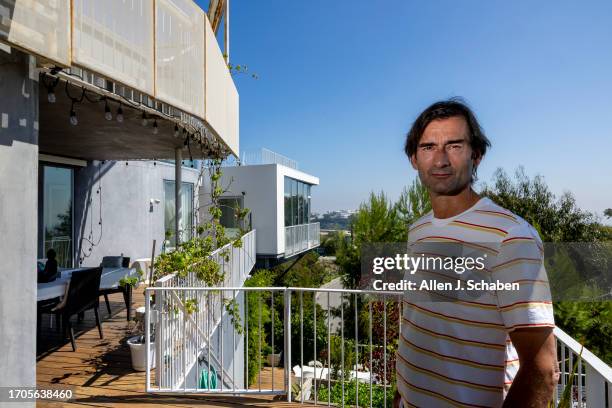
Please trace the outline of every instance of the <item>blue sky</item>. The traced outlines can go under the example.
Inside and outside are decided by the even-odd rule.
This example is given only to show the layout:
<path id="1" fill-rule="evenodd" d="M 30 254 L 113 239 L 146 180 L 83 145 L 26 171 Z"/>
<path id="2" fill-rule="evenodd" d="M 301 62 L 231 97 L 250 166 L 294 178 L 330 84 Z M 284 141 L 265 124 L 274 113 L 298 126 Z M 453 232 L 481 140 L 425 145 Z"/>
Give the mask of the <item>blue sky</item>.
<path id="1" fill-rule="evenodd" d="M 297 160 L 301 169 L 320 177 L 321 185 L 313 190 L 314 211 L 356 208 L 370 192 L 384 190 L 393 199 L 416 176 L 402 151 L 405 134 L 420 111 L 437 99 L 462 95 L 474 108 L 493 146 L 479 169 L 480 181 L 487 181 L 498 166 L 512 172 L 521 164 L 529 175 L 541 174 L 556 194 L 571 190 L 581 207 L 602 214 L 604 208 L 612 207 L 612 120 L 612 1 L 577 2 L 573 1 L 380 1 L 231 0 L 231 61 L 246 65 L 260 76 L 257 81 L 246 76 L 235 78 L 240 94 L 241 151 L 265 147 Z"/>

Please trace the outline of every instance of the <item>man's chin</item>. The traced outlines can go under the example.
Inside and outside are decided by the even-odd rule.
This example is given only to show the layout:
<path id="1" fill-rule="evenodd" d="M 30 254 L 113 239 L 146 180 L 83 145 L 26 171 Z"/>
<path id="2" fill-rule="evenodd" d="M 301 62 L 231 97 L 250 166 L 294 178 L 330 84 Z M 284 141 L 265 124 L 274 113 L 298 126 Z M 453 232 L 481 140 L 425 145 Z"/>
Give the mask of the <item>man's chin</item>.
<path id="1" fill-rule="evenodd" d="M 428 190 L 433 193 L 440 196 L 456 196 L 464 190 L 466 186 L 448 185 L 447 183 L 435 182 L 427 186 Z"/>

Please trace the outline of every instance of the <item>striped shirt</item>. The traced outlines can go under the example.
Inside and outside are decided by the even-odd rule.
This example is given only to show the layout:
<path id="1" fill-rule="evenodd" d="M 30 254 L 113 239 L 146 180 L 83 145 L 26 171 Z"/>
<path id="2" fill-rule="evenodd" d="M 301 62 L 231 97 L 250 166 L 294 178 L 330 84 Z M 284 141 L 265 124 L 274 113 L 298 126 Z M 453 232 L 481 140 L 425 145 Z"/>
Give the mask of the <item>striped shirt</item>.
<path id="1" fill-rule="evenodd" d="M 541 326 L 555 327 L 546 272 L 544 268 L 542 243 L 536 230 L 523 219 L 496 204 L 488 198 L 481 198 L 475 205 L 462 213 L 446 219 L 436 219 L 431 212 L 412 224 L 409 231 L 409 253 L 423 253 L 422 247 L 427 243 L 457 243 L 485 255 L 483 274 L 492 282 L 519 283 L 519 290 L 486 290 L 479 292 L 477 299 L 463 298 L 456 300 L 421 301 L 415 293 L 408 291 L 404 296 L 399 346 L 396 359 L 397 383 L 404 407 L 500 407 L 519 367 L 518 357 L 508 334 L 518 328 Z M 442 280 L 436 270 L 418 269 L 416 273 L 423 280 L 428 273 Z M 452 271 L 453 280 L 465 277 Z"/>

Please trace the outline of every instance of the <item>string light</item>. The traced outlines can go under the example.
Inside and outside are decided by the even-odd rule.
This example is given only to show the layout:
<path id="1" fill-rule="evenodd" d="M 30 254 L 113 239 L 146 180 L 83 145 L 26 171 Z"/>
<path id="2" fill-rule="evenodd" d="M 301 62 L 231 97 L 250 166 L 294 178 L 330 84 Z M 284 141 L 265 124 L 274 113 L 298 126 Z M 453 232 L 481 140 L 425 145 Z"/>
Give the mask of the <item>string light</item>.
<path id="1" fill-rule="evenodd" d="M 55 78 L 47 87 L 48 97 L 48 102 L 51 103 L 56 103 L 55 87 L 56 87 L 59 81 L 59 78 Z"/>
<path id="2" fill-rule="evenodd" d="M 72 101 L 69 119 L 71 125 L 76 126 L 78 125 L 78 121 L 75 110 L 74 109 L 75 102 L 73 101 Z"/>
<path id="3" fill-rule="evenodd" d="M 47 88 L 47 101 L 49 101 L 49 103 L 54 103 L 58 100 L 57 99 L 55 95 L 55 88 L 59 82 L 59 78 L 52 78 L 51 82 L 49 83 L 44 79 L 48 77 L 46 75 L 42 78 L 44 83 Z"/>
<path id="4" fill-rule="evenodd" d="M 122 123 L 124 120 L 123 111 L 121 103 L 120 102 L 119 108 L 118 106 L 116 118 L 117 122 Z"/>
<path id="5" fill-rule="evenodd" d="M 105 97 L 105 118 L 107 121 L 111 121 L 112 119 L 112 115 L 108 102 L 108 101 Z"/>

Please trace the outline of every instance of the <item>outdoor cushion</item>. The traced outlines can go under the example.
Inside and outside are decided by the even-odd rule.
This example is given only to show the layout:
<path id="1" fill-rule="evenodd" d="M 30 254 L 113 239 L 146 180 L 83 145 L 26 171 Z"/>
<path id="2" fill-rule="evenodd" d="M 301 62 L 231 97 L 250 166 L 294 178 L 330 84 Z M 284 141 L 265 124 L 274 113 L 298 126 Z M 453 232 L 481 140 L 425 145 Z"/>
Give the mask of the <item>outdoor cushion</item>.
<path id="1" fill-rule="evenodd" d="M 106 256 L 101 259 L 103 260 L 102 261 L 101 266 L 104 268 L 120 268 L 122 267 L 123 257 L 121 256 Z"/>

